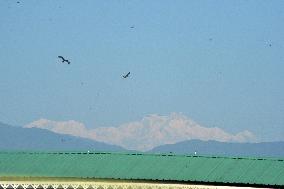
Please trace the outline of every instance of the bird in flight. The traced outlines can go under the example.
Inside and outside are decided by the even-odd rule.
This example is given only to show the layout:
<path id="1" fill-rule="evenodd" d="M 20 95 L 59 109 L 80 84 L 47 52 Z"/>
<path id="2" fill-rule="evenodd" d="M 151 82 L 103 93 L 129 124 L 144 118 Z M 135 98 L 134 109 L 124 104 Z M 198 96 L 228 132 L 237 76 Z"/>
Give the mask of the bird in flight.
<path id="1" fill-rule="evenodd" d="M 123 75 L 123 78 L 125 78 L 129 77 L 130 73 L 129 71 L 126 75 Z"/>
<path id="2" fill-rule="evenodd" d="M 67 62 L 68 64 L 72 63 L 70 61 L 61 56 L 58 56 L 58 59 L 59 57 L 62 61 L 62 63 Z"/>

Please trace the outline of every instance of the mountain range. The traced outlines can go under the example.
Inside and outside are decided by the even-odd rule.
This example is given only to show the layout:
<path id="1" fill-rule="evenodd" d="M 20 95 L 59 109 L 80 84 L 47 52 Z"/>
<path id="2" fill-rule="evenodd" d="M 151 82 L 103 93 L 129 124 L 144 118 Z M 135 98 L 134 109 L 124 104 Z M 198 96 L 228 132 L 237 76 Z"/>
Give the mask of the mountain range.
<path id="1" fill-rule="evenodd" d="M 258 157 L 284 157 L 284 142 L 272 142 L 250 143 L 233 143 L 213 141 L 189 140 L 190 141 L 185 141 L 173 144 L 162 145 L 154 148 L 149 152 L 156 153 L 166 153 L 185 154 L 208 155 L 225 156 Z"/>
<path id="2" fill-rule="evenodd" d="M 120 124 L 115 126 L 98 126 L 86 127 L 84 123 L 73 120 L 51 120 L 42 118 L 34 121 L 24 126 L 26 128 L 34 128 L 45 129 L 60 134 L 66 134 L 70 135 L 107 143 L 108 144 L 119 145 L 126 149 L 135 150 L 146 152 L 160 145 L 177 143 L 182 141 L 195 139 L 204 141 L 213 140 L 223 142 L 232 142 L 241 143 L 248 142 L 255 142 L 256 138 L 253 132 L 246 130 L 240 131 L 237 133 L 230 133 L 218 127 L 208 127 L 201 125 L 189 117 L 182 114 L 174 112 L 168 115 L 149 114 L 138 120 Z"/>
<path id="3" fill-rule="evenodd" d="M 35 128 L 25 128 L 13 126 L 8 125 L 0 122 L 0 150 L 33 150 L 38 151 L 36 150 L 43 151 L 48 150 L 52 151 L 67 150 L 73 151 L 82 150 L 113 151 L 126 151 L 123 148 L 115 145 L 111 145 L 96 141 L 73 136 L 69 135 L 57 134 L 53 132 L 47 130 Z"/>
<path id="4" fill-rule="evenodd" d="M 59 134 L 46 129 L 34 128 L 27 128 L 12 126 L 0 122 L 0 150 L 18 150 L 22 151 L 26 150 L 39 151 L 83 151 L 87 150 L 94 151 L 115 151 L 124 152 L 129 150 L 119 146 L 104 143 L 89 139 L 74 136 L 65 134 Z M 194 140 L 188 140 L 186 141 L 180 142 L 173 144 L 167 144 L 154 147 L 152 150 L 147 151 L 147 153 L 163 153 L 186 154 L 190 154 L 212 156 L 230 156 L 247 157 L 245 156 L 254 157 L 284 157 L 284 142 L 272 142 L 250 143 L 237 143 L 221 142 L 209 140 L 210 141 Z"/>

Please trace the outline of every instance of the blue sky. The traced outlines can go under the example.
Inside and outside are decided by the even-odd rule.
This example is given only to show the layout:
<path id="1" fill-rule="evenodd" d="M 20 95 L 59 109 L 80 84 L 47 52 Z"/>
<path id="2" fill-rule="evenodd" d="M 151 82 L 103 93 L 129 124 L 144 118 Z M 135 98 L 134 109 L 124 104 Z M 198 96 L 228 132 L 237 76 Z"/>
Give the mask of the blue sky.
<path id="1" fill-rule="evenodd" d="M 16 125 L 23 125 L 40 118 L 55 120 L 76 120 L 84 123 L 87 127 L 106 126 L 114 126 L 123 123 L 138 120 L 149 114 L 167 115 L 173 112 L 180 112 L 207 127 L 219 127 L 227 131 L 235 133 L 244 130 L 250 130 L 263 141 L 284 140 L 284 1 L 254 1 L 250 0 L 234 1 L 181 1 L 145 1 L 50 1 L 20 0 L 19 2 L 11 0 L 1 0 L 0 5 L 0 121 Z M 61 55 L 71 60 L 71 65 L 61 64 L 56 56 Z M 129 71 L 132 73 L 127 80 L 120 77 Z"/>

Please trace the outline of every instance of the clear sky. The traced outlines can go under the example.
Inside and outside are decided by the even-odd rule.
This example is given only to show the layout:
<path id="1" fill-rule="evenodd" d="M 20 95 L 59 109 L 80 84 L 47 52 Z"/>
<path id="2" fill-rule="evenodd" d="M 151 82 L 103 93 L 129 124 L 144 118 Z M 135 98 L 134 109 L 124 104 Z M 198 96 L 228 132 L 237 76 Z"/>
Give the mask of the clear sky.
<path id="1" fill-rule="evenodd" d="M 88 127 L 113 126 L 140 119 L 149 114 L 167 115 L 173 112 L 180 112 L 207 127 L 219 127 L 227 131 L 235 133 L 244 130 L 249 130 L 256 134 L 262 141 L 284 140 L 284 0 L 263 1 L 259 0 L 221 0 L 217 1 L 161 0 L 128 1 L 62 0 L 48 0 L 42 1 L 26 0 L 0 0 L 0 121 L 15 125 L 23 125 L 40 118 L 55 120 L 78 120 Z M 70 65 L 60 63 L 58 54 L 72 61 Z M 130 71 L 130 77 L 122 80 L 122 75 Z"/>

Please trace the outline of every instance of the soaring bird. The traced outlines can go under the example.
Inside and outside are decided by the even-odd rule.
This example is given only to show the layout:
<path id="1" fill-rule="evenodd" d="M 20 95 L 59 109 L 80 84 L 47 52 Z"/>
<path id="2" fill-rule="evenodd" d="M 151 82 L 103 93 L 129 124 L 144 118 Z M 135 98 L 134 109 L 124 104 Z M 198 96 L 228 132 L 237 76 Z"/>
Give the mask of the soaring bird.
<path id="1" fill-rule="evenodd" d="M 123 75 L 123 78 L 125 78 L 129 77 L 130 73 L 129 71 L 126 75 Z"/>
<path id="2" fill-rule="evenodd" d="M 70 61 L 61 56 L 58 56 L 58 59 L 59 57 L 62 61 L 62 63 L 67 62 L 68 64 L 72 63 Z"/>

